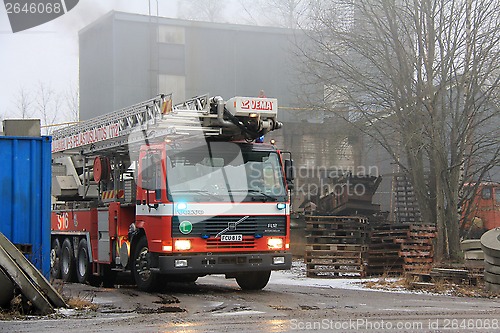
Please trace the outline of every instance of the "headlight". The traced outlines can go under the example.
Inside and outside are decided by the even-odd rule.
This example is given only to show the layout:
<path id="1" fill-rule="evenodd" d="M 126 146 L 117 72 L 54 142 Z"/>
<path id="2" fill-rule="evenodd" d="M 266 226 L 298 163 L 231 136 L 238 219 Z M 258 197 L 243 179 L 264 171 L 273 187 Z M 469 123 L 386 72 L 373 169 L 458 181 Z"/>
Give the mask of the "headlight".
<path id="1" fill-rule="evenodd" d="M 191 248 L 191 241 L 189 240 L 176 240 L 174 244 L 174 247 L 176 251 L 183 251 L 190 250 Z"/>
<path id="2" fill-rule="evenodd" d="M 270 249 L 282 249 L 283 247 L 283 239 L 279 238 L 269 238 L 267 242 L 269 250 Z"/>

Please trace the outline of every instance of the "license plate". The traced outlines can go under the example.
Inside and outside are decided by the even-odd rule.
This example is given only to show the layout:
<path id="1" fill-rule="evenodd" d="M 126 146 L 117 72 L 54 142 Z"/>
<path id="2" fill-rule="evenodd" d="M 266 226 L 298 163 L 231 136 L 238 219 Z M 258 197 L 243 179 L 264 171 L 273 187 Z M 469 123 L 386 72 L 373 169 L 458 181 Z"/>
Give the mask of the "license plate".
<path id="1" fill-rule="evenodd" d="M 242 241 L 242 236 L 241 234 L 238 234 L 234 235 L 221 235 L 221 241 L 224 242 L 237 242 Z"/>

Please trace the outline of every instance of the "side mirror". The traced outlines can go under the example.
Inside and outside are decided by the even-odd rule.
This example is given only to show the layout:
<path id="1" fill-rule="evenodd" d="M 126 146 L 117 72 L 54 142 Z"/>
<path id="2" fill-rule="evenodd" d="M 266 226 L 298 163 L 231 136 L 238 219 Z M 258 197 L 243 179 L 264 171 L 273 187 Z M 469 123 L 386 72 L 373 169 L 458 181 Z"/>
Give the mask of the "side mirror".
<path id="1" fill-rule="evenodd" d="M 288 187 L 291 189 L 293 188 L 293 181 L 295 177 L 295 170 L 293 164 L 293 160 L 285 160 L 285 175 Z"/>

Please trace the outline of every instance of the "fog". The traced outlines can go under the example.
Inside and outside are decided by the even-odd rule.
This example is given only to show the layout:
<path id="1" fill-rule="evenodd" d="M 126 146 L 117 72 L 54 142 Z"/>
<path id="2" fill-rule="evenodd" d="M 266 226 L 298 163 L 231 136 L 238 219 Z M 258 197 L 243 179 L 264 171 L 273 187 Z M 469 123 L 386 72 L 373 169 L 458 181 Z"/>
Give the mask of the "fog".
<path id="1" fill-rule="evenodd" d="M 183 16 L 189 15 L 188 1 L 180 2 L 176 0 L 81 0 L 72 10 L 50 22 L 18 33 L 12 33 L 6 9 L 0 8 L 0 118 L 21 118 L 21 113 L 19 107 L 20 93 L 22 89 L 27 95 L 27 100 L 31 101 L 29 117 L 41 117 L 34 110 L 36 104 L 33 100 L 36 96 L 38 87 L 42 84 L 46 87 L 52 89 L 61 99 L 61 108 L 65 105 L 64 96 L 70 91 L 70 86 L 78 87 L 78 31 L 108 12 L 112 10 L 141 14 L 148 14 L 166 17 L 177 18 L 179 13 Z M 227 21 L 226 16 L 236 20 L 236 5 L 242 0 L 226 0 L 223 6 L 225 9 L 222 21 Z M 69 116 L 62 110 L 66 115 L 57 121 L 67 121 Z"/>

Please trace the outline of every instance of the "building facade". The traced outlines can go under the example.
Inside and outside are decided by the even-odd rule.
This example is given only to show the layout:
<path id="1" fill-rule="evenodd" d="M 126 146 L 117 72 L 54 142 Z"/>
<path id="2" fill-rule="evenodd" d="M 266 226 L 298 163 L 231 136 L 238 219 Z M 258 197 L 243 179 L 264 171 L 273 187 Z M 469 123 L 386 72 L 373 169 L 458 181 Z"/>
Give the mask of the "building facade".
<path id="1" fill-rule="evenodd" d="M 300 85 L 294 61 L 294 46 L 299 35 L 294 30 L 278 28 L 201 22 L 116 12 L 111 12 L 79 31 L 80 77 L 80 118 L 84 120 L 148 99 L 160 93 L 172 93 L 174 103 L 201 94 L 219 95 L 226 99 L 235 96 L 257 96 L 263 89 L 268 97 L 278 98 L 280 105 L 298 106 L 297 89 Z"/>
<path id="2" fill-rule="evenodd" d="M 366 161 L 362 152 L 362 139 L 353 137 L 345 123 L 331 115 L 326 115 L 320 111 L 308 109 L 301 101 L 306 93 L 309 99 L 322 98 L 324 89 L 323 85 L 305 83 L 315 81 L 305 78 L 300 69 L 304 60 L 297 56 L 301 47 L 306 47 L 306 38 L 301 32 L 282 28 L 200 22 L 118 12 L 111 12 L 79 31 L 80 61 L 80 118 L 84 120 L 122 108 L 150 98 L 160 93 L 171 93 L 175 103 L 200 94 L 219 95 L 226 99 L 236 96 L 257 96 L 262 89 L 268 97 L 277 98 L 279 107 L 278 119 L 286 124 L 282 130 L 271 133 L 270 138 L 276 138 L 278 147 L 291 152 L 300 173 L 296 182 L 295 207 L 319 195 L 326 170 L 357 171 L 359 166 L 374 164 Z M 390 202 L 388 193 L 383 194 L 382 209 L 389 209 Z M 385 179 L 381 187 L 388 191 L 392 175 Z"/>

